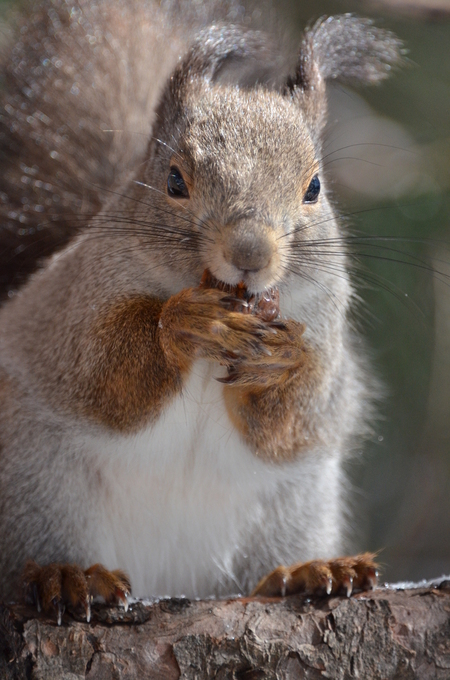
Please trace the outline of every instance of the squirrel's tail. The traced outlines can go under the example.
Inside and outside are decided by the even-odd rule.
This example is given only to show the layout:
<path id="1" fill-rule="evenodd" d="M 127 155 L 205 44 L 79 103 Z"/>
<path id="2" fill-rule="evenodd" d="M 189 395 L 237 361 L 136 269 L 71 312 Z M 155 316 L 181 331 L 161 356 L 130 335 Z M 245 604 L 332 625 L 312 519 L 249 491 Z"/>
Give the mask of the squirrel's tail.
<path id="1" fill-rule="evenodd" d="M 229 2 L 165 0 L 71 0 L 40 0 L 26 3 L 24 10 L 12 16 L 7 23 L 10 34 L 1 49 L 3 81 L 0 91 L 0 298 L 13 291 L 37 265 L 39 260 L 66 244 L 99 210 L 107 205 L 108 193 L 120 190 L 126 174 L 145 154 L 159 92 L 170 71 L 198 28 L 214 19 L 239 20 L 240 5 Z"/>

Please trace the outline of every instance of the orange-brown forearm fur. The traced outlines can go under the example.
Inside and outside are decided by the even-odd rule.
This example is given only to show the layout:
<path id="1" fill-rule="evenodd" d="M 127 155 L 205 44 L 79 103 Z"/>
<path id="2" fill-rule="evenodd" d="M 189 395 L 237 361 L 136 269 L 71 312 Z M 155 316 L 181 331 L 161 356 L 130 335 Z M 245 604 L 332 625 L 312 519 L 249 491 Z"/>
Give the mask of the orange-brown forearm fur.
<path id="1" fill-rule="evenodd" d="M 241 432 L 256 455 L 262 458 L 278 462 L 293 460 L 305 446 L 312 446 L 315 435 L 313 411 L 316 400 L 316 393 L 320 386 L 321 372 L 318 356 L 308 345 L 303 343 L 301 358 L 295 366 L 283 371 L 272 370 L 266 374 L 262 368 L 261 374 L 270 384 L 243 386 L 237 385 L 225 386 L 224 395 L 226 406 L 232 422 Z"/>

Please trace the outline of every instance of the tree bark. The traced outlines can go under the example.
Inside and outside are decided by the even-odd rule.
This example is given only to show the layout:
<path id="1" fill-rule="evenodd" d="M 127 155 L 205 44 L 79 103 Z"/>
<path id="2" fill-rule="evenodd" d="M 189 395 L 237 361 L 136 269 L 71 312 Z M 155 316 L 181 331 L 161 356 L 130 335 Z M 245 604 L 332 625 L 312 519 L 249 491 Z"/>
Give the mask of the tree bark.
<path id="1" fill-rule="evenodd" d="M 140 602 L 130 605 L 128 613 L 118 608 L 94 607 L 90 625 L 66 614 L 60 627 L 53 621 L 21 605 L 3 606 L 0 610 L 0 679 L 35 680 L 199 680 L 208 679 L 227 680 L 330 679 L 397 680 L 450 680 L 450 581 L 446 580 L 435 587 L 400 590 L 382 588 L 350 597 L 312 598 L 293 596 L 283 599 L 240 599 L 200 601 L 169 599 L 147 606 Z"/>

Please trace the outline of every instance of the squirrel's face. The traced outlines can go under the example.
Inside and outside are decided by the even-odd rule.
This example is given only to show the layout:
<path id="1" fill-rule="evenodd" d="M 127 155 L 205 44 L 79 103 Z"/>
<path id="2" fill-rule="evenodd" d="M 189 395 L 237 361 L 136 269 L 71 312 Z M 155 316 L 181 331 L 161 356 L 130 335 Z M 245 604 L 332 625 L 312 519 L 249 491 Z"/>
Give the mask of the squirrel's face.
<path id="1" fill-rule="evenodd" d="M 185 236 L 185 244 L 197 244 L 190 252 L 191 262 L 174 263 L 178 267 L 186 265 L 195 270 L 198 277 L 207 267 L 217 279 L 233 285 L 243 281 L 251 292 L 260 292 L 271 286 L 279 286 L 291 270 L 299 267 L 298 248 L 320 234 L 322 238 L 337 229 L 332 212 L 321 186 L 320 159 L 301 111 L 286 98 L 275 92 L 260 88 L 248 90 L 222 86 L 206 86 L 197 91 L 186 101 L 182 117 L 176 124 L 181 135 L 158 146 L 159 158 L 155 165 L 158 176 L 149 178 L 148 183 L 158 187 L 158 203 L 164 194 L 166 208 L 185 232 L 187 219 L 190 223 L 190 234 Z M 305 254 L 306 274 L 311 270 L 311 250 Z"/>
<path id="2" fill-rule="evenodd" d="M 336 220 L 322 186 L 320 139 L 326 119 L 326 80 L 337 79 L 376 83 L 386 77 L 393 66 L 401 60 L 399 42 L 395 36 L 372 26 L 370 21 L 346 15 L 321 19 L 305 33 L 294 73 L 287 75 L 279 92 L 259 86 L 259 65 L 271 53 L 263 34 L 228 26 L 214 25 L 201 34 L 173 72 L 163 91 L 158 109 L 148 164 L 142 167 L 138 183 L 143 191 L 153 189 L 151 216 L 158 215 L 154 227 L 160 231 L 152 241 L 152 250 L 160 247 L 160 266 L 174 286 L 196 285 L 207 267 L 218 280 L 234 285 L 243 281 L 250 292 L 255 293 L 280 284 L 293 273 L 308 281 L 330 275 L 336 268 L 331 244 L 339 243 Z M 253 87 L 223 84 L 223 74 L 229 64 L 255 67 Z M 148 192 L 137 204 L 149 201 Z M 239 83 L 239 69 L 232 82 Z"/>

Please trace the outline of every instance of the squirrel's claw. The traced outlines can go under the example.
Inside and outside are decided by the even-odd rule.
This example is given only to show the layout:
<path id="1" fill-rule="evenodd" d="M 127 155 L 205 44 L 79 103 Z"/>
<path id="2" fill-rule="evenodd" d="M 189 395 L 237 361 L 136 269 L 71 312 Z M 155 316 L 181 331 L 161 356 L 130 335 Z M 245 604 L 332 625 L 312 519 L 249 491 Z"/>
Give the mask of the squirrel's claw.
<path id="1" fill-rule="evenodd" d="M 62 622 L 62 615 L 64 614 L 65 608 L 60 598 L 55 598 L 52 602 L 56 615 L 57 621 L 57 625 L 60 626 Z"/>
<path id="2" fill-rule="evenodd" d="M 247 301 L 240 299 L 234 296 L 229 295 L 220 299 L 220 304 L 227 309 L 231 311 L 237 311 L 241 308 L 246 310 L 249 306 Z"/>
<path id="3" fill-rule="evenodd" d="M 272 329 L 274 329 L 287 330 L 287 326 L 286 323 L 280 320 L 276 320 L 268 323 L 268 327 Z"/>

